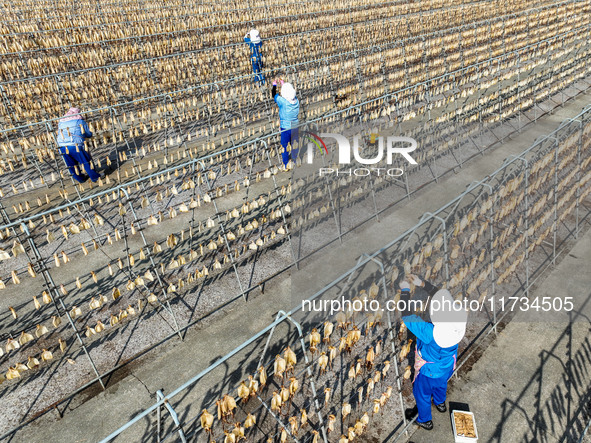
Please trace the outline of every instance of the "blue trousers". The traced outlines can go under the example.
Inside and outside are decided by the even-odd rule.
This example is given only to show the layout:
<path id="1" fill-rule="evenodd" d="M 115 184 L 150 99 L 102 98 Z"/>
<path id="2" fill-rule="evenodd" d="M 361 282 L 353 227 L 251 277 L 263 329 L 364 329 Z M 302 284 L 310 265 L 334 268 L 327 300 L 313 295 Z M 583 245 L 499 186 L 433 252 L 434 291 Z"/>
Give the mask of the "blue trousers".
<path id="1" fill-rule="evenodd" d="M 418 422 L 427 422 L 433 419 L 431 411 L 432 407 L 431 402 L 432 397 L 435 404 L 443 404 L 446 400 L 447 383 L 451 375 L 439 378 L 431 378 L 419 373 L 413 385 L 413 393 L 418 409 Z"/>
<path id="2" fill-rule="evenodd" d="M 265 84 L 265 78 L 263 74 L 261 73 L 262 69 L 262 60 L 258 58 L 254 57 L 252 57 L 252 65 L 254 76 L 254 82 L 263 85 Z"/>
<path id="3" fill-rule="evenodd" d="M 83 146 L 69 146 L 67 147 L 60 147 L 60 152 L 68 168 L 70 173 L 75 180 L 81 183 L 85 182 L 89 177 L 93 183 L 99 179 L 100 175 L 91 167 L 92 159 L 89 153 L 85 150 Z M 84 170 L 88 176 L 83 174 Z"/>
<path id="4" fill-rule="evenodd" d="M 295 162 L 298 155 L 299 149 L 295 149 L 294 145 L 298 142 L 299 138 L 299 129 L 296 127 L 291 129 L 287 129 L 281 128 L 281 145 L 285 151 L 282 154 L 282 160 L 284 165 L 287 165 L 290 159 L 290 152 L 287 151 L 288 144 L 291 144 L 291 159 Z"/>

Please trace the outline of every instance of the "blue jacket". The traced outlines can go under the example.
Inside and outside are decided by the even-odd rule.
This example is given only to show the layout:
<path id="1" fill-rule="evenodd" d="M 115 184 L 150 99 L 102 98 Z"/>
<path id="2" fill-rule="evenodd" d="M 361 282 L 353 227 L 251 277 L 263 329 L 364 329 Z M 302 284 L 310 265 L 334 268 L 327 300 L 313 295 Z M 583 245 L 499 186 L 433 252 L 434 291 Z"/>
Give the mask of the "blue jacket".
<path id="1" fill-rule="evenodd" d="M 60 147 L 71 146 L 83 146 L 86 138 L 90 138 L 93 135 L 89 129 L 87 122 L 84 120 L 79 118 L 65 121 L 59 121 L 57 141 Z M 84 134 L 82 134 L 81 127 L 81 124 L 84 129 Z"/>
<path id="2" fill-rule="evenodd" d="M 295 104 L 290 103 L 289 101 L 277 94 L 274 95 L 274 100 L 277 104 L 279 108 L 279 112 L 280 124 L 281 129 L 291 129 L 293 125 L 293 127 L 297 127 L 300 104 L 297 98 Z"/>
<path id="3" fill-rule="evenodd" d="M 248 42 L 251 52 L 251 61 L 255 62 L 261 62 L 262 60 L 262 55 L 261 51 L 262 47 L 262 39 L 260 42 L 256 43 L 252 43 L 250 39 L 250 37 L 245 37 L 244 40 L 247 44 Z"/>
<path id="4" fill-rule="evenodd" d="M 426 322 L 416 315 L 410 315 L 402 318 L 402 320 L 410 331 L 416 336 L 417 340 L 416 347 L 422 358 L 428 362 L 421 367 L 420 373 L 425 376 L 433 378 L 449 377 L 454 367 L 457 357 L 458 345 L 446 348 L 442 348 L 434 341 L 433 334 L 433 324 Z"/>

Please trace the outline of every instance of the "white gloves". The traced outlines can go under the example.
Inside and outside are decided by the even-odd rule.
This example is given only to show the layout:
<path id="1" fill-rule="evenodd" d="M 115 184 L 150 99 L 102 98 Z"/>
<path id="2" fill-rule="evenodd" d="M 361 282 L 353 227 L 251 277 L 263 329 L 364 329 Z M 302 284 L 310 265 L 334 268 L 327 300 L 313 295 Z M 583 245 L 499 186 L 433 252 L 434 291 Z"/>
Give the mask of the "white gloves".
<path id="1" fill-rule="evenodd" d="M 407 281 L 403 280 L 404 281 L 401 281 L 399 285 L 402 292 L 403 291 L 410 291 L 410 285 Z"/>
<path id="2" fill-rule="evenodd" d="M 410 274 L 407 276 L 415 286 L 422 286 L 423 282 L 419 277 L 413 274 Z"/>

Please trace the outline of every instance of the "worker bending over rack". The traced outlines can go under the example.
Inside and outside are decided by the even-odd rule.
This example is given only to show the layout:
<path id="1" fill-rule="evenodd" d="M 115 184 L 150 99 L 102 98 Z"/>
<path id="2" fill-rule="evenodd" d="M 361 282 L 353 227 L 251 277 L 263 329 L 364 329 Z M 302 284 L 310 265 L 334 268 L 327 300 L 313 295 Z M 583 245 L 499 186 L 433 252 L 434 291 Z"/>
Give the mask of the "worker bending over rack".
<path id="1" fill-rule="evenodd" d="M 416 315 L 404 316 L 402 320 L 406 326 L 416 337 L 415 361 L 414 366 L 413 394 L 416 401 L 416 408 L 406 409 L 406 416 L 410 420 L 418 413 L 416 424 L 425 429 L 432 430 L 433 426 L 431 410 L 431 400 L 439 412 L 444 413 L 447 409 L 445 404 L 447 384 L 453 373 L 456 366 L 458 346 L 466 331 L 467 313 L 462 305 L 458 310 L 453 305 L 454 301 L 448 289 L 440 289 L 410 273 L 408 277 L 415 286 L 422 287 L 431 297 L 429 309 L 431 322 L 427 322 Z M 400 287 L 402 294 L 410 297 L 410 283 L 402 280 Z"/>
<path id="2" fill-rule="evenodd" d="M 85 182 L 89 177 L 92 182 L 96 182 L 101 176 L 95 171 L 91 155 L 85 150 L 85 139 L 90 138 L 93 136 L 86 121 L 80 114 L 80 109 L 73 106 L 59 122 L 57 140 L 60 152 L 68 168 L 70 173 L 75 180 L 81 183 Z"/>

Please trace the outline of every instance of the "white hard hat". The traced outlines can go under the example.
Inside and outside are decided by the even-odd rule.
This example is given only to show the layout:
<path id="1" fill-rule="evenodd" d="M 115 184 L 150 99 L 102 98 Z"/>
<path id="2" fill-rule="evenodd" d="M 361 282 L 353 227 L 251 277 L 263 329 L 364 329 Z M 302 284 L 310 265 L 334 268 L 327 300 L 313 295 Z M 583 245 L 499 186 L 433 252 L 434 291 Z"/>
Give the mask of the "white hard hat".
<path id="1" fill-rule="evenodd" d="M 252 43 L 259 43 L 261 40 L 260 35 L 258 30 L 254 29 L 252 29 L 249 34 L 250 35 L 250 39 Z"/>
<path id="2" fill-rule="evenodd" d="M 294 103 L 296 98 L 296 91 L 292 84 L 290 83 L 284 83 L 281 87 L 281 96 L 290 102 Z"/>
<path id="3" fill-rule="evenodd" d="M 434 325 L 433 333 L 435 342 L 441 347 L 445 348 L 453 346 L 459 343 L 465 334 L 467 319 L 467 313 L 463 306 L 454 305 L 454 301 L 450 293 L 447 289 L 441 289 L 435 293 L 431 300 L 430 307 L 430 313 L 431 321 Z"/>
<path id="4" fill-rule="evenodd" d="M 461 341 L 465 334 L 466 328 L 466 322 L 442 322 L 434 325 L 433 333 L 434 341 L 442 348 L 447 348 L 456 345 Z"/>

